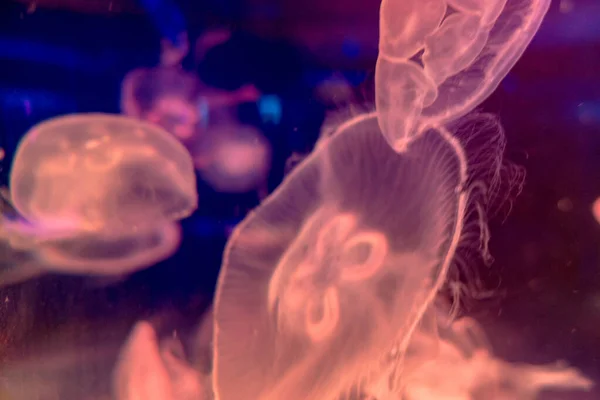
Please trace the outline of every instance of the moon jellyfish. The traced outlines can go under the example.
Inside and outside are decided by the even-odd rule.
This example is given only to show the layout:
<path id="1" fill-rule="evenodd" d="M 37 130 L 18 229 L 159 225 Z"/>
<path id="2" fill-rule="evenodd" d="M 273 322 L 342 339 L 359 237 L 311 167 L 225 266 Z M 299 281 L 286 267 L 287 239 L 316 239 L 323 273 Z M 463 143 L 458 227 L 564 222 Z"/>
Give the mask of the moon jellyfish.
<path id="1" fill-rule="evenodd" d="M 536 33 L 549 6 L 551 0 L 384 0 L 381 5 L 379 55 L 376 68 L 376 103 L 383 134 L 394 149 L 400 150 L 406 147 L 413 136 L 430 124 L 442 124 L 460 117 L 472 110 L 494 91 L 500 82 L 520 57 Z"/>
<path id="2" fill-rule="evenodd" d="M 213 127 L 193 152 L 195 165 L 203 179 L 218 191 L 232 193 L 245 192 L 256 189 L 266 181 L 270 165 L 270 148 L 269 144 L 262 134 L 254 127 L 231 123 Z"/>
<path id="3" fill-rule="evenodd" d="M 76 217 L 79 225 L 95 232 L 105 226 L 122 229 L 137 229 L 145 222 L 153 224 L 158 220 L 174 220 L 188 216 L 198 205 L 193 179 L 194 175 L 192 163 L 183 146 L 164 131 L 156 126 L 124 117 L 105 114 L 87 114 L 61 117 L 44 122 L 32 128 L 21 142 L 14 159 L 10 177 L 10 188 L 11 198 L 17 211 L 33 222 L 42 223 L 62 218 Z"/>
<path id="4" fill-rule="evenodd" d="M 157 67 L 150 69 L 137 69 L 129 73 L 125 78 L 122 85 L 121 109 L 123 114 L 158 124 L 184 142 L 192 140 L 197 135 L 202 117 L 202 111 L 199 105 L 199 99 L 201 84 L 195 76 L 178 68 L 170 67 Z"/>
<path id="5" fill-rule="evenodd" d="M 501 173 L 508 173 L 507 182 L 519 185 L 522 171 L 502 166 L 503 134 L 494 118 L 486 115 L 476 116 L 449 128 L 428 129 L 413 142 L 408 153 L 397 153 L 390 147 L 381 133 L 375 112 L 353 118 L 341 126 L 294 170 L 277 190 L 236 228 L 227 245 L 214 304 L 214 389 L 218 399 L 315 399 L 330 400 L 346 398 L 388 370 L 387 357 L 390 353 L 403 354 L 418 323 L 438 292 L 456 256 L 471 250 L 485 252 L 484 202 L 497 194 Z"/>
<path id="6" fill-rule="evenodd" d="M 260 95 L 253 85 L 245 86 L 234 92 L 230 93 L 206 86 L 194 75 L 174 67 L 158 67 L 150 69 L 138 69 L 129 73 L 123 81 L 121 107 L 123 114 L 159 125 L 172 134 L 186 147 L 196 161 L 196 166 L 217 190 L 232 192 L 246 191 L 263 178 L 270 160 L 270 149 L 265 139 L 256 129 L 238 123 L 232 107 L 244 102 L 256 101 Z"/>
<path id="7" fill-rule="evenodd" d="M 13 163 L 10 178 L 10 198 L 4 200 L 0 230 L 4 249 L 12 254 L 0 274 L 3 282 L 13 279 L 10 275 L 29 274 L 24 270 L 49 270 L 74 273 L 107 274 L 123 273 L 144 267 L 169 256 L 178 247 L 180 236 L 177 221 L 190 215 L 197 207 L 197 198 L 193 163 L 185 148 L 169 134 L 156 126 L 125 117 L 101 114 L 85 114 L 60 117 L 42 123 L 32 128 L 19 144 Z M 12 263 L 19 258 L 22 262 Z"/>

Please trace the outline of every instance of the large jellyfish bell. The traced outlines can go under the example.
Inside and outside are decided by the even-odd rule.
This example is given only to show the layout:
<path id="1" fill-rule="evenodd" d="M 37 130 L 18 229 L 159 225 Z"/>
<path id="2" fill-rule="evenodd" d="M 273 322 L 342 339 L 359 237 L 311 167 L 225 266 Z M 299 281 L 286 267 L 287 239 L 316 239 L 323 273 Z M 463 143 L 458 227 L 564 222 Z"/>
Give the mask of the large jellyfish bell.
<path id="1" fill-rule="evenodd" d="M 395 351 L 401 353 L 420 319 L 439 289 L 467 231 L 485 227 L 465 223 L 468 215 L 478 214 L 473 188 L 486 186 L 484 181 L 468 183 L 466 177 L 481 177 L 493 182 L 503 148 L 502 133 L 492 117 L 481 116 L 467 122 L 468 127 L 480 124 L 477 154 L 488 154 L 486 158 L 478 158 L 470 171 L 465 151 L 447 129 L 430 129 L 418 137 L 406 153 L 397 153 L 388 145 L 379 128 L 376 112 L 356 117 L 345 123 L 288 176 L 280 188 L 238 226 L 227 245 L 215 300 L 214 364 L 214 388 L 220 400 L 246 399 L 250 400 L 301 399 L 339 399 L 379 376 L 383 367 L 382 360 Z"/>
<path id="2" fill-rule="evenodd" d="M 14 211 L 10 216 L 5 205 L 1 224 L 3 237 L 14 251 L 33 252 L 30 265 L 37 264 L 45 269 L 103 274 L 125 272 L 148 265 L 169 255 L 177 247 L 180 235 L 177 221 L 191 214 L 197 205 L 194 170 L 191 158 L 184 147 L 172 136 L 157 126 L 125 117 L 103 114 L 83 114 L 58 117 L 35 126 L 25 135 L 16 152 L 10 176 L 10 197 L 5 203 L 12 203 Z"/>

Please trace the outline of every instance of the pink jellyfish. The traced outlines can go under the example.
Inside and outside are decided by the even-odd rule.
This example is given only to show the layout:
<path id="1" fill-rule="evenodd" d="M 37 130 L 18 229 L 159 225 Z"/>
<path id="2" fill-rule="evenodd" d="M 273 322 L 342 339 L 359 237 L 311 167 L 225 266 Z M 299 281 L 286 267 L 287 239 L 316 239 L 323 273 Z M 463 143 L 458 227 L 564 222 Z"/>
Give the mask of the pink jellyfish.
<path id="1" fill-rule="evenodd" d="M 472 251 L 479 243 L 468 240 L 471 236 L 485 238 L 486 232 L 482 203 L 495 196 L 504 143 L 502 132 L 494 118 L 482 115 L 448 128 L 429 129 L 417 138 L 407 153 L 396 153 L 388 144 L 379 129 L 376 112 L 355 117 L 343 124 L 294 170 L 277 190 L 237 227 L 227 244 L 214 305 L 214 388 L 218 399 L 338 399 L 381 377 L 389 368 L 381 361 L 394 349 L 403 354 L 417 325 L 435 297 L 458 253 Z M 521 170 L 508 168 L 511 183 L 520 183 Z M 462 147 L 460 139 L 467 136 L 471 139 L 470 146 Z M 393 381 L 393 391 L 400 391 L 400 381 Z M 470 129 L 475 125 L 481 127 L 475 134 Z"/>
<path id="2" fill-rule="evenodd" d="M 429 125 L 443 124 L 467 114 L 491 94 L 522 54 L 537 31 L 550 4 L 550 0 L 384 0 L 381 5 L 379 53 L 376 70 L 376 99 L 379 121 L 384 135 L 392 147 L 398 150 L 406 148 L 412 138 Z"/>
<path id="3" fill-rule="evenodd" d="M 6 206 L 0 224 L 0 237 L 15 251 L 32 252 L 33 257 L 28 263 L 0 273 L 2 282 L 11 281 L 9 274 L 24 276 L 49 270 L 71 273 L 110 274 L 126 273 L 150 265 L 171 255 L 179 244 L 180 234 L 177 221 L 190 215 L 197 207 L 197 198 L 193 163 L 185 148 L 173 137 L 157 126 L 121 116 L 101 114 L 84 114 L 59 117 L 42 123 L 32 128 L 21 141 L 15 155 L 10 177 L 10 200 L 20 218 L 9 218 Z"/>

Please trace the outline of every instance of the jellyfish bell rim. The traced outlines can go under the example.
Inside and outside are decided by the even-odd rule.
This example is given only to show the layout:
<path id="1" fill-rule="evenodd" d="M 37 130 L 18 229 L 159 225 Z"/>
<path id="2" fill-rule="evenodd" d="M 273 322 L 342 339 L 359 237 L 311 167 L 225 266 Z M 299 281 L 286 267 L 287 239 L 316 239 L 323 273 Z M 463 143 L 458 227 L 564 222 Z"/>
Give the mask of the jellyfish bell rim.
<path id="1" fill-rule="evenodd" d="M 181 243 L 182 237 L 182 231 L 180 225 L 176 223 L 169 223 L 161 225 L 151 232 L 149 230 L 144 233 L 148 236 L 159 234 L 163 248 L 158 247 L 142 252 L 143 258 L 139 261 L 133 264 L 131 263 L 136 257 L 129 256 L 124 259 L 103 259 L 90 261 L 83 258 L 78 262 L 74 262 L 63 267 L 67 263 L 60 261 L 67 259 L 60 257 L 60 251 L 53 251 L 52 246 L 45 250 L 43 247 L 39 257 L 46 257 L 44 270 L 48 272 L 69 275 L 77 275 L 84 274 L 90 277 L 99 276 L 97 277 L 127 274 L 131 274 L 147 268 L 168 258 L 176 252 Z M 106 241 L 122 239 L 118 237 L 116 238 L 106 237 Z"/>

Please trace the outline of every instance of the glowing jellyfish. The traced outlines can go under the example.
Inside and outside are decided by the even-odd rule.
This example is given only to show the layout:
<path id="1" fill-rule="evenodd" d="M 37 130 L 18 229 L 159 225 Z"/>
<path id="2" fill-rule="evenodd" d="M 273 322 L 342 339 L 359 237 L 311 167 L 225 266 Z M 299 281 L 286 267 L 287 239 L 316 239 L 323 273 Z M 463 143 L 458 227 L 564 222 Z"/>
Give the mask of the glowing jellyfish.
<path id="1" fill-rule="evenodd" d="M 354 118 L 342 125 L 287 177 L 281 187 L 238 226 L 227 245 L 215 300 L 214 363 L 214 390 L 220 400 L 244 398 L 248 400 L 309 399 L 335 400 L 353 392 L 379 375 L 383 359 L 391 352 L 403 353 L 418 322 L 441 286 L 458 249 L 464 247 L 478 249 L 486 236 L 481 201 L 496 193 L 504 143 L 502 133 L 493 117 L 478 116 L 452 128 L 454 132 L 442 128 L 425 131 L 412 145 L 409 152 L 398 154 L 387 144 L 378 126 L 376 112 Z M 463 148 L 460 141 L 467 134 L 470 142 Z M 518 170 L 508 182 L 519 182 Z M 469 160 L 470 151 L 480 156 Z"/>
<path id="2" fill-rule="evenodd" d="M 598 198 L 593 202 L 592 209 L 592 213 L 595 219 L 599 224 L 600 222 L 600 198 Z"/>
<path id="3" fill-rule="evenodd" d="M 195 75 L 177 67 L 169 67 L 161 66 L 148 69 L 136 69 L 127 74 L 122 84 L 121 95 L 121 110 L 123 114 L 157 124 L 161 126 L 185 144 L 193 144 L 199 139 L 207 128 L 211 125 L 235 121 L 236 117 L 232 107 L 245 102 L 256 102 L 260 96 L 258 89 L 252 85 L 246 85 L 234 91 L 230 92 L 207 86 L 198 79 Z"/>
<path id="4" fill-rule="evenodd" d="M 239 124 L 229 123 L 213 127 L 193 152 L 196 167 L 203 179 L 219 192 L 237 193 L 255 190 L 265 183 L 270 165 L 270 148 L 269 144 L 259 131 L 252 127 Z"/>
<path id="5" fill-rule="evenodd" d="M 125 78 L 122 84 L 121 107 L 123 114 L 158 124 L 184 142 L 193 140 L 197 134 L 203 116 L 200 108 L 199 99 L 201 83 L 193 74 L 185 72 L 179 68 L 169 67 L 158 67 L 150 69 L 137 69 L 129 73 Z"/>
<path id="6" fill-rule="evenodd" d="M 384 0 L 381 5 L 379 54 L 375 76 L 377 109 L 380 114 L 379 121 L 386 139 L 394 149 L 400 150 L 406 147 L 411 138 L 430 124 L 439 125 L 458 118 L 472 110 L 494 91 L 500 82 L 520 57 L 537 31 L 550 4 L 550 0 Z"/>
<path id="7" fill-rule="evenodd" d="M 5 199 L 0 222 L 0 236 L 13 254 L 28 253 L 27 262 L 2 271 L 0 277 L 4 282 L 8 275 L 25 273 L 20 269 L 42 269 L 75 273 L 110 274 L 129 272 L 167 257 L 178 247 L 180 236 L 177 221 L 190 215 L 197 207 L 197 198 L 193 163 L 185 148 L 174 138 L 157 126 L 121 116 L 98 114 L 85 114 L 60 117 L 42 123 L 32 128 L 21 141 L 14 159 L 10 177 L 10 199 Z"/>

